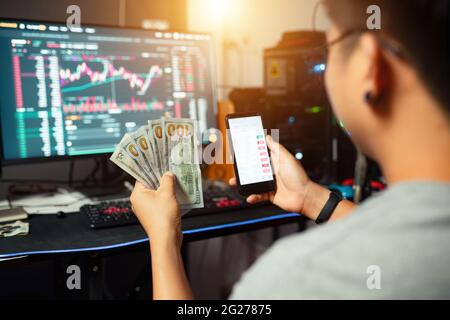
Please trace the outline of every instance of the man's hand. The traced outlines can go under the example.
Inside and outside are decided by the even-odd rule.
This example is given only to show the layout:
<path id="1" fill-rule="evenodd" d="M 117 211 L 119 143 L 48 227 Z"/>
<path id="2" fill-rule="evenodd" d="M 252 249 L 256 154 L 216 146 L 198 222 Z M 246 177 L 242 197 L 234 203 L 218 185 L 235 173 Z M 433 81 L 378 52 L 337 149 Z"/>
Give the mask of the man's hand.
<path id="1" fill-rule="evenodd" d="M 176 178 L 173 174 L 169 172 L 162 177 L 159 189 L 155 191 L 147 188 L 142 184 L 137 181 L 130 198 L 131 203 L 134 212 L 149 237 L 151 237 L 151 241 L 175 241 L 179 248 L 182 242 L 181 223 L 181 219 L 179 207 L 175 194 L 175 188 Z"/>
<path id="2" fill-rule="evenodd" d="M 176 177 L 171 173 L 166 173 L 161 179 L 160 187 L 156 191 L 145 188 L 141 183 L 137 182 L 130 198 L 134 212 L 144 228 L 150 239 L 152 272 L 153 294 L 153 299 L 171 299 L 182 300 L 193 299 L 193 294 L 184 269 L 183 262 L 180 251 L 182 240 L 181 223 L 181 219 L 179 207 L 175 194 L 175 189 Z"/>
<path id="3" fill-rule="evenodd" d="M 271 153 L 271 159 L 276 178 L 277 190 L 273 192 L 256 195 L 252 195 L 247 198 L 247 202 L 252 203 L 269 200 L 273 203 L 286 211 L 302 213 L 311 219 L 315 220 L 320 212 L 317 208 L 317 203 L 319 203 L 319 209 L 326 203 L 329 193 L 329 191 L 313 182 L 309 178 L 300 163 L 281 145 L 273 140 L 271 136 L 267 136 L 267 144 Z M 232 178 L 229 183 L 236 186 L 236 178 Z"/>

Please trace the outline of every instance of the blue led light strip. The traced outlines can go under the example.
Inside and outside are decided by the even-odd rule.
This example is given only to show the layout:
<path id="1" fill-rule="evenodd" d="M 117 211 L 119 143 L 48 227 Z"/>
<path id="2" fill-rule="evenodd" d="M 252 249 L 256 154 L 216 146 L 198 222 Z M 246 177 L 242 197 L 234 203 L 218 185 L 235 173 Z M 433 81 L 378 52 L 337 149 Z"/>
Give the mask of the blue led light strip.
<path id="1" fill-rule="evenodd" d="M 21 256 L 43 254 L 70 253 L 92 251 L 105 250 L 118 248 L 132 245 L 147 242 L 148 238 L 143 239 L 121 243 L 113 245 L 94 247 L 73 249 L 53 250 L 35 251 L 25 252 L 20 252 L 8 254 L 0 254 L 0 258 L 11 258 Z M 238 222 L 231 223 L 208 227 L 189 230 L 183 231 L 184 235 L 199 233 L 209 231 L 224 229 L 241 226 L 254 224 L 269 221 L 284 219 L 294 217 L 299 217 L 301 214 L 293 213 L 286 213 L 262 218 L 254 219 Z"/>

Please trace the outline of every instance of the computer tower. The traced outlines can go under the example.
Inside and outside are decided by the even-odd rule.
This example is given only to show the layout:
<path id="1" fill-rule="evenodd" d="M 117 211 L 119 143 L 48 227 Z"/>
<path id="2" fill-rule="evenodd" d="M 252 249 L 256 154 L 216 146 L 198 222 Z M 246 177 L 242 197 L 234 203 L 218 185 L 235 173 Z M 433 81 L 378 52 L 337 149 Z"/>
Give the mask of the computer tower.
<path id="1" fill-rule="evenodd" d="M 302 164 L 310 177 L 316 181 L 326 183 L 337 182 L 344 178 L 352 177 L 356 151 L 351 142 L 334 117 L 331 108 L 325 89 L 324 74 L 326 67 L 326 57 L 322 49 L 325 42 L 325 36 L 323 32 L 300 31 L 284 33 L 281 40 L 274 48 L 269 48 L 264 51 L 264 88 L 246 88 L 236 89 L 231 92 L 229 98 L 234 103 L 236 112 L 259 112 L 263 117 L 265 126 L 269 129 L 279 129 L 279 140 Z"/>
<path id="2" fill-rule="evenodd" d="M 331 126 L 332 114 L 325 90 L 324 77 L 326 58 L 321 48 L 325 42 L 325 36 L 323 32 L 299 31 L 284 33 L 281 40 L 274 48 L 269 48 L 264 51 L 264 87 L 266 102 L 270 106 L 272 127 L 280 129 L 280 140 L 302 163 L 311 178 L 325 183 L 333 180 L 332 130 Z"/>

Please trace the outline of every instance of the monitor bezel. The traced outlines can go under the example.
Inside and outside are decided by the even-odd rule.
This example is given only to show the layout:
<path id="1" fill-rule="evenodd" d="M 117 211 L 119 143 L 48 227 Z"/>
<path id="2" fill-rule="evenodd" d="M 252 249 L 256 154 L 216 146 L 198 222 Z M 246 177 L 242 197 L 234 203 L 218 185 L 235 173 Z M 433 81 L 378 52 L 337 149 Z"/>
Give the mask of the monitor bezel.
<path id="1" fill-rule="evenodd" d="M 213 104 L 213 126 L 208 125 L 208 129 L 217 127 L 218 101 L 217 73 L 216 66 L 217 58 L 215 50 L 215 40 L 211 32 L 202 32 L 179 29 L 169 29 L 165 30 L 153 29 L 147 29 L 140 27 L 124 26 L 88 23 L 86 24 L 81 24 L 81 27 L 90 27 L 107 28 L 148 32 L 187 33 L 197 35 L 208 35 L 210 39 L 211 70 L 213 94 L 212 100 Z M 1 119 L 2 115 L 0 111 L 0 167 L 27 164 L 53 162 L 80 159 L 102 158 L 109 157 L 112 153 L 105 152 L 81 155 L 54 155 L 47 157 L 32 157 L 26 158 L 4 159 L 3 138 L 2 122 Z M 0 16 L 0 21 L 22 23 L 36 23 L 53 24 L 66 25 L 64 22 L 47 20 L 27 19 L 4 18 Z M 2 107 L 0 103 L 0 110 L 2 110 Z"/>

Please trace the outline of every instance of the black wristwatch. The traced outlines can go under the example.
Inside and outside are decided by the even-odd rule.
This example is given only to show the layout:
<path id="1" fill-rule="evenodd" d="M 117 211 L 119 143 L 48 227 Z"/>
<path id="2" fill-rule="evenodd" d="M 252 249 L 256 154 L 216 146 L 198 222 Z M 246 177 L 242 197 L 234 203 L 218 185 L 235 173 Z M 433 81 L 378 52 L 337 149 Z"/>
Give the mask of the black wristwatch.
<path id="1" fill-rule="evenodd" d="M 337 206 L 343 199 L 342 195 L 339 193 L 332 191 L 331 190 L 329 197 L 329 198 L 321 211 L 318 216 L 315 222 L 318 224 L 321 224 L 328 221 Z"/>

